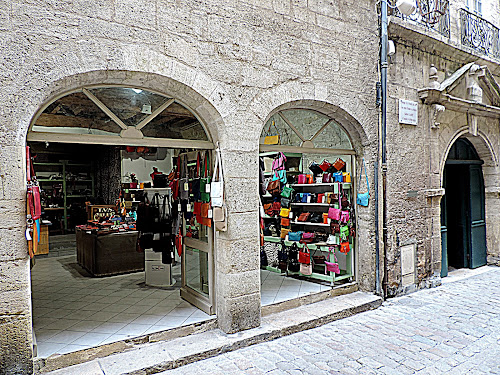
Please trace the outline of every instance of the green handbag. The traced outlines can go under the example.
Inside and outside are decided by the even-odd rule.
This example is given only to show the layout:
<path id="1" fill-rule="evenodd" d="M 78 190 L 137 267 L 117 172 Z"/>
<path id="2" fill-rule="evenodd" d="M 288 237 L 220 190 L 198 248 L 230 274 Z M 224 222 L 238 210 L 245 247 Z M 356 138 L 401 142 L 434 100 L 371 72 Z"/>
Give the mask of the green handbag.
<path id="1" fill-rule="evenodd" d="M 282 189 L 281 196 L 286 198 L 290 198 L 292 193 L 294 190 L 293 188 L 286 186 Z"/>
<path id="2" fill-rule="evenodd" d="M 210 196 L 210 189 L 211 177 L 208 170 L 209 166 L 209 164 L 208 151 L 205 152 L 205 156 L 204 171 L 203 178 L 200 178 L 200 183 L 201 201 L 205 203 L 211 202 L 210 201 L 211 197 Z"/>
<path id="3" fill-rule="evenodd" d="M 340 227 L 340 237 L 344 239 L 347 239 L 349 235 L 349 227 L 346 225 Z"/>

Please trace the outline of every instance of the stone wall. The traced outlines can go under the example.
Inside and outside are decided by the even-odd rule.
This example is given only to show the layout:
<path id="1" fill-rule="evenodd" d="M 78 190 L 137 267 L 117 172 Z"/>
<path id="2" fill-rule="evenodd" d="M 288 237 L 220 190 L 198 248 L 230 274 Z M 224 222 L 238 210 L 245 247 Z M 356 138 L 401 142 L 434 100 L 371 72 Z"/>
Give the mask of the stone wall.
<path id="1" fill-rule="evenodd" d="M 494 75 L 498 73 L 499 62 L 485 56 L 479 56 L 460 46 L 460 26 L 457 9 L 464 7 L 464 1 L 450 1 L 451 35 L 450 40 L 445 40 L 438 34 L 410 23 L 395 21 L 389 28 L 389 38 L 396 41 L 396 54 L 389 59 L 388 78 L 387 158 L 388 164 L 387 183 L 388 241 L 387 254 L 389 295 L 396 295 L 412 289 L 403 287 L 401 280 L 401 261 L 400 246 L 416 242 L 416 267 L 417 283 L 413 289 L 428 286 L 432 277 L 438 276 L 441 268 L 440 195 L 434 196 L 430 191 L 442 188 L 442 174 L 449 148 L 459 136 L 465 136 L 472 141 L 481 159 L 485 161 L 483 171 L 486 189 L 486 212 L 488 257 L 490 261 L 497 259 L 500 227 L 497 211 L 499 204 L 496 189 L 499 185 L 498 150 L 500 146 L 499 139 L 498 120 L 480 118 L 479 123 L 480 134 L 476 137 L 468 135 L 466 114 L 446 110 L 439 120 L 439 127 L 431 128 L 428 107 L 422 104 L 417 91 L 429 86 L 429 66 L 435 65 L 440 83 L 465 64 L 476 61 L 481 65 L 486 65 Z M 398 98 L 419 102 L 418 126 L 399 124 L 398 113 Z M 498 12 L 489 16 L 500 21 Z M 465 92 L 456 92 L 457 96 L 465 98 Z"/>
<path id="2" fill-rule="evenodd" d="M 123 84 L 157 90 L 179 99 L 205 122 L 213 139 L 220 141 L 226 177 L 229 214 L 229 232 L 218 234 L 216 245 L 217 314 L 220 327 L 228 333 L 256 326 L 260 323 L 257 180 L 258 141 L 263 125 L 273 110 L 292 102 L 331 113 L 350 131 L 358 152 L 366 157 L 372 172 L 376 153 L 377 110 L 375 106 L 375 83 L 377 79 L 378 44 L 377 18 L 374 1 L 273 0 L 221 1 L 136 0 L 62 1 L 40 0 L 0 0 L 0 79 L 3 89 L 0 93 L 0 228 L 0 337 L 2 373 L 29 373 L 31 336 L 29 272 L 24 231 L 24 204 L 23 149 L 30 120 L 41 105 L 66 91 L 90 84 Z M 360 209 L 358 264 L 361 287 L 365 290 L 374 289 L 373 211 L 372 207 Z"/>

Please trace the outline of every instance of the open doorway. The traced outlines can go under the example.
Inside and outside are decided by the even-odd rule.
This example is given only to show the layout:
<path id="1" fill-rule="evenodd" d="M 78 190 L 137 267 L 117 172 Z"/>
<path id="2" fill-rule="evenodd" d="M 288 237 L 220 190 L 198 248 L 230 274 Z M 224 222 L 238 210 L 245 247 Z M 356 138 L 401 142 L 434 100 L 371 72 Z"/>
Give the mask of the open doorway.
<path id="1" fill-rule="evenodd" d="M 442 260 L 441 278 L 447 276 L 449 268 L 475 268 L 485 265 L 487 260 L 485 212 L 485 194 L 482 167 L 483 162 L 479 157 L 473 145 L 466 138 L 459 138 L 451 148 L 445 165 L 443 182 L 445 190 L 445 195 L 442 200 L 441 205 Z"/>
<path id="2" fill-rule="evenodd" d="M 213 169 L 212 142 L 202 122 L 187 108 L 173 98 L 141 89 L 125 87 L 89 87 L 77 90 L 46 104 L 34 118 L 26 140 L 31 150 L 33 168 L 41 191 L 42 216 L 40 223 L 40 240 L 32 268 L 33 323 L 38 357 L 61 354 L 161 331 L 210 319 L 215 312 L 213 234 L 210 217 L 201 208 L 210 202 L 209 180 Z"/>

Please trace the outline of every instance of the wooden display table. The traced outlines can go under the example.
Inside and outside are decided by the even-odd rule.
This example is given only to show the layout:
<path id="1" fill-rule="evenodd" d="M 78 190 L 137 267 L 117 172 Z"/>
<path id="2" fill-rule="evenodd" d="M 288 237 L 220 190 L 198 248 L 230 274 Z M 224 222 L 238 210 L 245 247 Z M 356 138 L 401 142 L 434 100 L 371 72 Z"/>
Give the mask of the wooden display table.
<path id="1" fill-rule="evenodd" d="M 99 234 L 91 233 L 76 227 L 77 258 L 77 262 L 94 276 L 107 276 L 120 274 L 129 272 L 144 271 L 144 252 L 137 252 L 137 244 L 138 232 L 134 231 L 122 232 L 106 234 Z"/>

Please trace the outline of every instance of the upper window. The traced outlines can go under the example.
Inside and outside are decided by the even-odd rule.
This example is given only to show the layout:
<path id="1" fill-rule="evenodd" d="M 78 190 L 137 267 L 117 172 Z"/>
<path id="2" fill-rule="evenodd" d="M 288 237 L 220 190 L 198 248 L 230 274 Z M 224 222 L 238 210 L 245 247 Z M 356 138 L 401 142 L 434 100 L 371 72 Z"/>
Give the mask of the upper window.
<path id="1" fill-rule="evenodd" d="M 266 124 L 262 132 L 261 144 L 272 142 L 277 145 L 316 148 L 343 149 L 352 149 L 352 145 L 346 132 L 332 119 L 318 112 L 312 110 L 298 109 L 290 109 L 281 111 L 273 115 Z M 272 139 L 265 136 L 280 136 Z"/>
<path id="2" fill-rule="evenodd" d="M 482 4 L 481 0 L 467 0 L 467 9 L 479 15 L 482 15 Z"/>
<path id="3" fill-rule="evenodd" d="M 47 106 L 37 118 L 31 129 L 32 132 L 96 135 L 106 135 L 127 138 L 158 138 L 181 139 L 204 141 L 209 140 L 204 128 L 195 115 L 188 109 L 172 98 L 141 89 L 124 87 L 102 87 L 98 88 L 84 88 L 56 100 Z"/>

